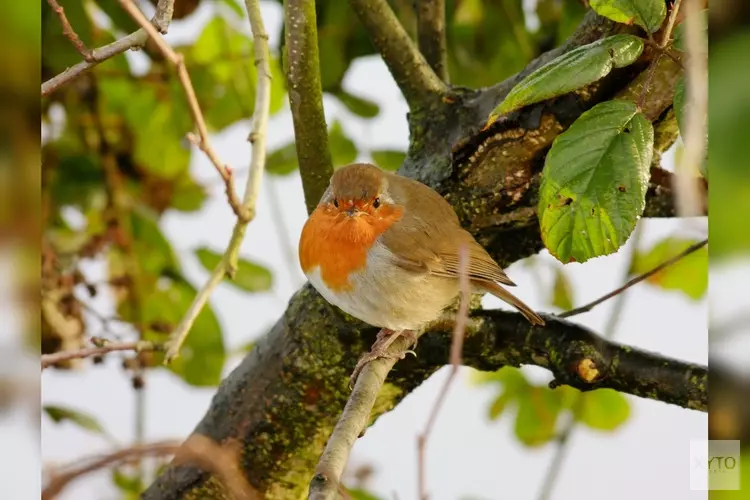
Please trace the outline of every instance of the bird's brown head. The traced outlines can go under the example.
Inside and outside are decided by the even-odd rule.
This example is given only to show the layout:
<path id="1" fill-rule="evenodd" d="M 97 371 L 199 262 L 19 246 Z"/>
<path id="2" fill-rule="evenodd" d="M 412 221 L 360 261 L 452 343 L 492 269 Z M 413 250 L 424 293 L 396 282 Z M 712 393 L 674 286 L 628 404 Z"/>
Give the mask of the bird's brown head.
<path id="1" fill-rule="evenodd" d="M 375 216 L 390 212 L 387 208 L 393 208 L 394 203 L 388 192 L 388 181 L 384 172 L 374 165 L 363 163 L 355 163 L 341 168 L 335 171 L 331 179 L 329 188 L 323 198 L 322 203 L 327 204 L 335 212 L 344 214 L 350 217 L 357 217 L 365 214 Z"/>

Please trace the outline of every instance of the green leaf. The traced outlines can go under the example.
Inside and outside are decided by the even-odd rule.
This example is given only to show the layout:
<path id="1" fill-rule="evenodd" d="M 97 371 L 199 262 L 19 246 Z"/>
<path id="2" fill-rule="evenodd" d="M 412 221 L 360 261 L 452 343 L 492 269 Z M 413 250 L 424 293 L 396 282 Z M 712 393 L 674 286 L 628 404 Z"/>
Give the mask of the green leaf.
<path id="1" fill-rule="evenodd" d="M 379 111 L 379 106 L 374 102 L 366 98 L 354 95 L 343 90 L 339 90 L 333 93 L 338 99 L 349 111 L 358 116 L 365 118 L 372 118 L 378 115 Z"/>
<path id="2" fill-rule="evenodd" d="M 138 474 L 132 475 L 128 475 L 117 469 L 112 470 L 112 481 L 125 496 L 124 500 L 137 500 L 139 494 L 144 490 L 144 485 L 142 480 Z"/>
<path id="3" fill-rule="evenodd" d="M 369 152 L 375 163 L 384 170 L 395 171 L 399 169 L 406 158 L 406 154 L 404 152 L 395 150 L 374 150 Z"/>
<path id="4" fill-rule="evenodd" d="M 604 77 L 614 68 L 620 68 L 631 64 L 637 60 L 643 51 L 643 41 L 634 35 L 618 34 L 577 48 L 557 58 L 533 72 L 525 78 L 511 90 L 504 100 L 492 113 L 489 118 L 490 123 L 500 116 L 516 109 L 579 89 Z"/>
<path id="5" fill-rule="evenodd" d="M 221 3 L 228 6 L 239 18 L 244 18 L 245 14 L 245 10 L 244 9 L 237 0 L 221 0 Z"/>
<path id="6" fill-rule="evenodd" d="M 297 170 L 298 166 L 296 148 L 295 142 L 291 142 L 275 150 L 269 154 L 266 160 L 266 172 L 272 175 L 278 175 L 280 176 L 287 175 Z"/>
<path id="7" fill-rule="evenodd" d="M 158 277 L 165 273 L 180 271 L 180 265 L 172 248 L 171 244 L 163 234 L 159 225 L 159 219 L 148 209 L 139 206 L 131 214 L 132 233 L 134 250 L 140 271 L 154 278 Z"/>
<path id="8" fill-rule="evenodd" d="M 239 259 L 236 275 L 233 280 L 228 280 L 228 282 L 245 291 L 252 292 L 262 292 L 270 290 L 273 282 L 272 277 L 272 273 L 266 268 L 260 265 L 244 259 Z M 222 260 L 224 256 L 204 247 L 195 250 L 195 253 L 201 263 L 208 271 L 212 271 Z"/>
<path id="9" fill-rule="evenodd" d="M 685 20 L 683 19 L 673 32 L 673 47 L 681 51 L 685 51 L 684 45 L 685 31 Z M 704 38 L 708 31 L 708 9 L 703 9 L 698 12 L 701 29 L 704 33 Z"/>
<path id="10" fill-rule="evenodd" d="M 598 389 L 593 391 L 581 393 L 579 404 L 575 407 L 574 414 L 575 419 L 588 426 L 594 429 L 601 430 L 610 431 L 614 430 L 623 424 L 630 417 L 630 408 L 628 400 L 623 395 L 616 391 L 611 389 Z"/>
<path id="11" fill-rule="evenodd" d="M 187 383 L 194 386 L 216 386 L 220 382 L 226 355 L 221 328 L 209 301 L 198 315 L 180 352 L 180 356 L 168 364 L 168 369 L 180 377 Z M 141 314 L 143 324 L 163 323 L 177 325 L 182 319 L 194 300 L 197 293 L 194 287 L 182 277 L 175 275 L 174 279 L 162 278 L 154 289 L 142 297 Z M 147 330 L 143 339 L 157 342 L 164 342 L 164 334 Z M 158 352 L 153 355 L 157 366 L 163 366 L 164 353 Z"/>
<path id="12" fill-rule="evenodd" d="M 340 122 L 335 120 L 330 129 L 328 139 L 334 168 L 338 168 L 353 162 L 357 156 L 357 149 L 353 141 L 346 135 Z"/>
<path id="13" fill-rule="evenodd" d="M 489 409 L 488 415 L 491 420 L 496 420 L 504 411 L 510 402 L 511 403 L 513 400 L 513 394 L 511 394 L 506 391 L 498 395 L 498 397 L 494 400 Z"/>
<path id="14" fill-rule="evenodd" d="M 103 435 L 107 435 L 107 433 L 101 424 L 93 417 L 81 411 L 53 405 L 45 405 L 43 408 L 44 412 L 56 423 L 67 421 L 71 422 L 86 430 Z"/>
<path id="15" fill-rule="evenodd" d="M 546 387 L 532 387 L 530 391 L 523 393 L 519 399 L 519 408 L 515 424 L 515 434 L 522 443 L 528 446 L 538 446 L 547 443 L 556 436 L 556 430 L 557 418 L 562 408 L 561 399 L 554 391 Z"/>
<path id="16" fill-rule="evenodd" d="M 556 138 L 547 156 L 543 172 L 538 209 L 542 238 L 550 253 L 563 263 L 575 261 L 584 262 L 591 258 L 616 252 L 628 239 L 644 209 L 653 149 L 653 127 L 632 102 L 617 100 L 600 103 L 581 115 L 568 130 Z"/>
<path id="17" fill-rule="evenodd" d="M 380 498 L 367 491 L 357 488 L 353 489 L 348 489 L 349 496 L 354 500 L 381 500 Z"/>
<path id="18" fill-rule="evenodd" d="M 195 181 L 188 171 L 175 181 L 174 190 L 172 194 L 171 207 L 177 210 L 185 212 L 194 212 L 201 209 L 207 197 L 206 189 Z"/>
<path id="19" fill-rule="evenodd" d="M 705 296 L 708 284 L 708 251 L 705 246 L 651 276 L 645 281 L 668 290 L 677 290 L 681 291 L 691 298 L 697 300 Z M 636 275 L 649 271 L 695 244 L 695 240 L 668 237 L 659 242 L 646 252 L 636 252 L 630 273 Z"/>
<path id="20" fill-rule="evenodd" d="M 556 268 L 555 273 L 555 279 L 553 287 L 552 300 L 553 305 L 563 310 L 569 310 L 573 308 L 573 291 L 572 286 L 565 273 L 562 269 Z"/>
<path id="21" fill-rule="evenodd" d="M 666 6 L 664 0 L 590 0 L 589 4 L 592 9 L 600 15 L 608 18 L 616 22 L 627 24 L 629 25 L 634 23 L 642 27 L 651 34 L 658 31 L 666 16 Z"/>

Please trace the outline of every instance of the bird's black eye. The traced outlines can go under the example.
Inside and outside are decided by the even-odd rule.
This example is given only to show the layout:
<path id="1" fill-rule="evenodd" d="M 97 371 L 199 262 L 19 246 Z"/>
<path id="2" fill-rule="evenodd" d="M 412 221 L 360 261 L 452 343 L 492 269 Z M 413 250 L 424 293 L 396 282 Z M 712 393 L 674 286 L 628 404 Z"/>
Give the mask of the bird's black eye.
<path id="1" fill-rule="evenodd" d="M 337 209 L 339 206 L 339 204 L 337 199 L 334 199 L 333 202 L 334 205 Z"/>
<path id="2" fill-rule="evenodd" d="M 372 204 L 373 208 L 377 209 L 380 205 L 380 201 L 379 196 L 377 199 L 376 197 Z"/>

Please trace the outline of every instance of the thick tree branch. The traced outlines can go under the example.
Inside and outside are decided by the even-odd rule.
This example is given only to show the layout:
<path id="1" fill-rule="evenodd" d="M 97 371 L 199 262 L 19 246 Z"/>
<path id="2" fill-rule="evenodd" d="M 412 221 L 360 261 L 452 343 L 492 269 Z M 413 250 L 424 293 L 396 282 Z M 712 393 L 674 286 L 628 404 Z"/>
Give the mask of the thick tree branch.
<path id="1" fill-rule="evenodd" d="M 314 210 L 326 189 L 333 171 L 331 156 L 328 145 L 328 133 L 323 107 L 315 4 L 315 0 L 284 0 L 285 41 L 288 95 L 292 113 L 295 135 L 295 144 L 308 214 Z"/>
<path id="2" fill-rule="evenodd" d="M 91 50 L 85 60 L 69 68 L 42 84 L 41 89 L 41 96 L 45 97 L 100 63 L 110 58 L 125 52 L 130 49 L 142 47 L 149 38 L 147 31 L 142 28 L 132 33 L 103 47 Z M 150 22 L 162 33 L 166 33 L 171 20 L 174 7 L 174 0 L 159 0 L 154 17 Z"/>
<path id="3" fill-rule="evenodd" d="M 406 100 L 412 110 L 425 104 L 432 99 L 447 92 L 447 87 L 437 76 L 406 32 L 386 0 L 350 0 L 351 5 L 389 69 Z"/>
<path id="4" fill-rule="evenodd" d="M 438 77 L 445 83 L 449 82 L 447 59 L 445 15 L 445 0 L 419 0 L 417 5 L 418 13 L 417 32 L 419 49 L 430 66 Z"/>

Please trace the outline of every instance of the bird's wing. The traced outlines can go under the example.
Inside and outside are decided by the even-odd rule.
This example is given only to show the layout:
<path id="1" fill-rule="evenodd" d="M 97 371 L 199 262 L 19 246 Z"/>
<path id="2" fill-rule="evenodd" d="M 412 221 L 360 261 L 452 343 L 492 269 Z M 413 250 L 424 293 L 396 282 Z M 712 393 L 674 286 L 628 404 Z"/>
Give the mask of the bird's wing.
<path id="1" fill-rule="evenodd" d="M 458 278 L 460 265 L 459 251 L 462 246 L 467 246 L 469 253 L 469 276 L 472 281 L 489 282 L 498 282 L 508 286 L 515 286 L 500 267 L 470 233 L 461 227 L 458 218 L 450 204 L 436 192 L 419 183 L 409 180 L 414 183 L 411 187 L 411 201 L 402 202 L 404 209 L 403 217 L 391 226 L 381 237 L 380 241 L 387 247 L 394 256 L 397 265 L 412 272 L 425 273 L 451 278 Z M 394 193 L 401 200 L 408 198 L 398 193 Z M 429 213 L 430 217 L 424 217 L 419 214 Z"/>

